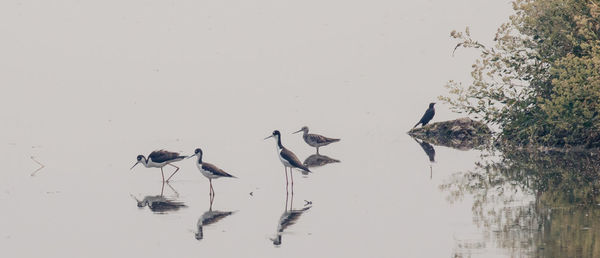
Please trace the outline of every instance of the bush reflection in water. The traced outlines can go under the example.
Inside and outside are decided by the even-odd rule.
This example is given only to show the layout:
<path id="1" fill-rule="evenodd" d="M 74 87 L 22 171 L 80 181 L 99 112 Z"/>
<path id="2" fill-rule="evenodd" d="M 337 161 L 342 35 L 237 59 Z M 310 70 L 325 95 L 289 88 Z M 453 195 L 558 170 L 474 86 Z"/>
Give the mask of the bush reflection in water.
<path id="1" fill-rule="evenodd" d="M 449 194 L 448 201 L 452 203 L 461 200 L 465 194 L 473 195 L 474 201 L 472 209 L 475 224 L 484 230 L 485 234 L 490 236 L 494 245 L 499 248 L 506 249 L 512 256 L 557 257 L 600 257 L 600 242 L 594 240 L 600 238 L 600 211 L 598 207 L 600 162 L 598 154 L 586 152 L 547 152 L 504 149 L 502 151 L 487 150 L 473 170 L 454 174 L 439 188 Z M 456 256 L 461 256 L 470 250 L 458 250 Z"/>

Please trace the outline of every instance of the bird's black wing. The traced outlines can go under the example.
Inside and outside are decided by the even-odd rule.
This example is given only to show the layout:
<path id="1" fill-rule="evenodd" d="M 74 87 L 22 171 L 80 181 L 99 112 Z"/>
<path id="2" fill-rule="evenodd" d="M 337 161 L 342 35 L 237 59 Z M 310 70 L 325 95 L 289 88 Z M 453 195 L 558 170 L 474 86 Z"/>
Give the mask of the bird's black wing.
<path id="1" fill-rule="evenodd" d="M 299 168 L 300 168 L 306 171 L 310 171 L 309 168 L 302 164 L 299 160 L 295 154 L 285 148 L 284 147 L 281 151 L 281 156 L 286 160 L 293 166 Z"/>
<path id="2" fill-rule="evenodd" d="M 215 175 L 223 177 L 235 177 L 230 174 L 212 164 L 204 162 L 202 164 L 202 169 L 203 169 L 210 172 Z"/>
<path id="3" fill-rule="evenodd" d="M 185 156 L 180 156 L 180 154 L 176 152 L 171 152 L 164 150 L 157 150 L 159 151 L 154 151 L 149 155 L 149 159 L 153 161 L 153 162 L 160 163 L 179 158 L 183 158 Z"/>

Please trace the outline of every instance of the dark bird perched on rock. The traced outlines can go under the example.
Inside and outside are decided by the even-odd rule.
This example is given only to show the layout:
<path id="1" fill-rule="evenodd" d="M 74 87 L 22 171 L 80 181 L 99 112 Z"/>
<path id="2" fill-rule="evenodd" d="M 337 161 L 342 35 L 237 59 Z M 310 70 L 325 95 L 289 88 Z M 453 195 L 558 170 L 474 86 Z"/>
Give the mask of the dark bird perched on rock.
<path id="1" fill-rule="evenodd" d="M 434 105 L 437 103 L 430 103 L 428 108 L 422 117 L 419 121 L 413 128 L 417 127 L 419 124 L 423 124 L 421 125 L 424 126 L 428 123 L 429 123 L 432 118 L 434 117 L 435 113 Z"/>

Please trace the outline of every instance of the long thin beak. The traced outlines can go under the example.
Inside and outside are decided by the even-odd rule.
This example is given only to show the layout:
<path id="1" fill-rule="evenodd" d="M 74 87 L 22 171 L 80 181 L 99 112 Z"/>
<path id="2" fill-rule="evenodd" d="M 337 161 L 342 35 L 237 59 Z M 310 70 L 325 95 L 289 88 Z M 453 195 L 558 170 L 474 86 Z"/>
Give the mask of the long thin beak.
<path id="1" fill-rule="evenodd" d="M 269 136 L 263 139 L 265 140 L 269 138 L 273 137 L 273 135 L 271 135 Z"/>
<path id="2" fill-rule="evenodd" d="M 295 134 L 300 132 L 304 130 L 301 129 L 297 131 L 291 134 Z"/>
<path id="3" fill-rule="evenodd" d="M 191 155 L 186 158 L 187 159 L 197 156 L 196 155 L 196 154 Z"/>
<path id="4" fill-rule="evenodd" d="M 138 163 L 139 165 L 140 161 L 138 161 L 129 169 L 132 170 Z"/>

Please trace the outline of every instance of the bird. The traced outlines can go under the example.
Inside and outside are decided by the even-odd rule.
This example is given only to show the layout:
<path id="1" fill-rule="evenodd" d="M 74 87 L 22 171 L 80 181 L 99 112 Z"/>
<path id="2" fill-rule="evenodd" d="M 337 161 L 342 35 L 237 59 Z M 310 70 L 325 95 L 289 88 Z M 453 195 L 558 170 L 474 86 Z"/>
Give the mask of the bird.
<path id="1" fill-rule="evenodd" d="M 306 125 L 299 130 L 293 133 L 294 134 L 303 131 L 303 138 L 305 142 L 309 145 L 313 147 L 316 147 L 317 151 L 317 155 L 319 152 L 319 147 L 327 145 L 331 143 L 337 142 L 341 140 L 340 139 L 330 138 L 320 135 L 316 134 L 308 134 L 309 129 Z"/>
<path id="2" fill-rule="evenodd" d="M 272 134 L 264 139 L 273 138 L 276 140 L 276 146 L 278 150 L 278 156 L 280 160 L 284 166 L 286 177 L 286 189 L 288 184 L 287 170 L 288 166 L 290 169 L 290 173 L 292 188 L 293 192 L 293 184 L 292 169 L 295 168 L 300 169 L 307 172 L 311 172 L 307 166 L 303 165 L 295 154 L 283 146 L 281 142 L 281 135 L 278 130 L 274 130 Z"/>
<path id="3" fill-rule="evenodd" d="M 164 150 L 158 150 L 152 152 L 148 155 L 148 159 L 143 155 L 137 155 L 137 162 L 132 166 L 130 170 L 132 170 L 137 164 L 142 163 L 146 168 L 155 167 L 160 168 L 162 176 L 163 182 L 165 182 L 163 168 L 166 164 L 174 167 L 177 169 L 167 178 L 166 183 L 178 172 L 179 168 L 171 163 L 183 160 L 188 156 L 183 156 L 176 152 L 172 152 Z"/>
<path id="4" fill-rule="evenodd" d="M 196 165 L 200 171 L 205 177 L 209 179 L 210 187 L 209 195 L 214 196 L 214 190 L 212 184 L 212 179 L 216 179 L 222 177 L 237 178 L 212 164 L 205 162 L 204 163 L 202 159 L 203 155 L 203 151 L 199 148 L 195 148 L 194 155 L 188 157 L 198 157 Z"/>
<path id="5" fill-rule="evenodd" d="M 429 104 L 429 107 L 421 118 L 418 123 L 417 122 L 413 128 L 416 128 L 419 124 L 423 124 L 421 125 L 424 126 L 431 121 L 435 114 L 435 112 L 434 105 L 437 104 L 433 102 Z"/>

